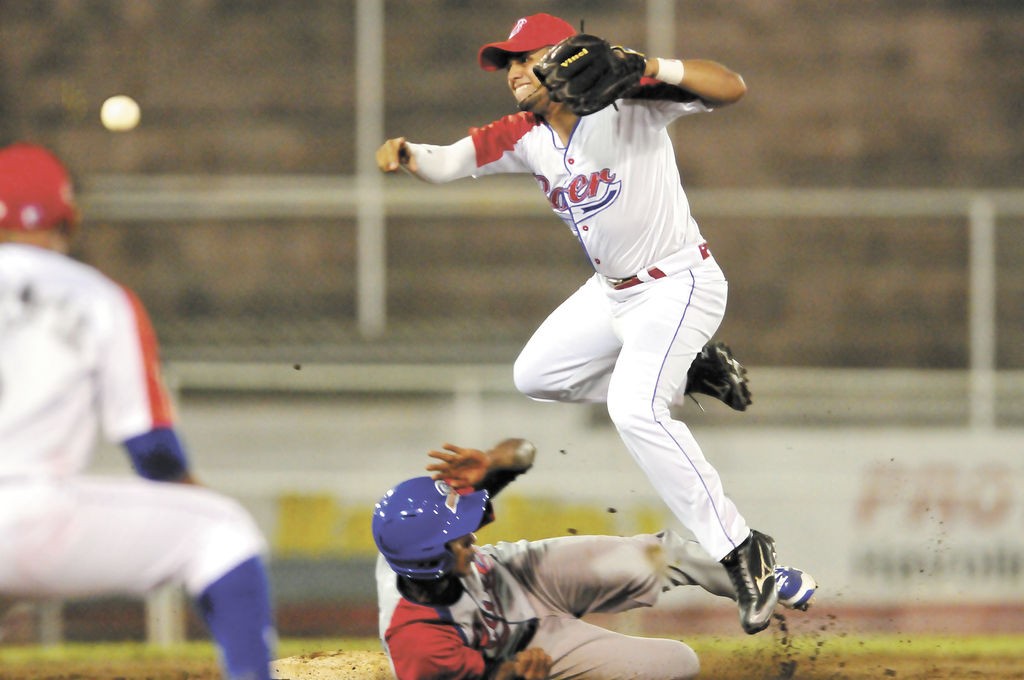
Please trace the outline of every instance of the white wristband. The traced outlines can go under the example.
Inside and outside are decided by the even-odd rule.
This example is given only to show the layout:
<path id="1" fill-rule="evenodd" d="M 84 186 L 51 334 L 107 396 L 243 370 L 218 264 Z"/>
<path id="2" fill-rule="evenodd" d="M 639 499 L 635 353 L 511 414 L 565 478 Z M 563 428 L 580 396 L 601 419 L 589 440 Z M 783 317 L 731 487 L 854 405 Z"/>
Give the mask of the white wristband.
<path id="1" fill-rule="evenodd" d="M 674 85 L 680 84 L 684 76 L 684 65 L 682 60 L 657 58 L 658 66 L 658 71 L 655 77 L 657 80 Z"/>

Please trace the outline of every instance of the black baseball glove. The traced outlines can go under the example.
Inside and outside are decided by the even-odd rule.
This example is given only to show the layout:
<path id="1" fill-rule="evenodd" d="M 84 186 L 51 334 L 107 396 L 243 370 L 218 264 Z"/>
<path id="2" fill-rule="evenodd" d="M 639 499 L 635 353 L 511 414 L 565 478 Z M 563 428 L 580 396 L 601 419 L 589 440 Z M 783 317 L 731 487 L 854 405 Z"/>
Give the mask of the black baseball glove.
<path id="1" fill-rule="evenodd" d="M 584 116 L 597 112 L 625 96 L 637 87 L 646 67 L 646 61 L 643 54 L 617 46 L 613 47 L 606 41 L 596 36 L 587 34 L 576 34 L 565 39 L 553 47 L 533 69 L 540 82 L 549 90 L 551 100 L 564 103 L 577 115 Z"/>
<path id="2" fill-rule="evenodd" d="M 735 410 L 743 411 L 752 403 L 751 394 L 749 389 L 746 369 L 735 358 L 730 348 L 724 342 L 709 342 L 704 346 L 691 365 L 688 372 L 685 394 L 701 393 L 715 397 Z"/>

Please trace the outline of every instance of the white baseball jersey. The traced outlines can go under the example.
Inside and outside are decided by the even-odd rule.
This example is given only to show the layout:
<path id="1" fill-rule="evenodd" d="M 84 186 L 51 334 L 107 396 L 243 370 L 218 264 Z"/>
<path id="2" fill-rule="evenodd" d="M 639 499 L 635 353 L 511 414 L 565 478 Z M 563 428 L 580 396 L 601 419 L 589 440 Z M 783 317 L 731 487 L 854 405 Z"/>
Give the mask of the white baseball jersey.
<path id="1" fill-rule="evenodd" d="M 56 252 L 28 245 L 0 244 L 0 476 L 34 474 L 63 475 L 80 472 L 86 467 L 100 429 L 116 443 L 172 422 L 171 408 L 159 376 L 156 341 L 148 317 L 135 296 L 95 269 Z"/>
<path id="2" fill-rule="evenodd" d="M 684 103 L 650 100 L 620 100 L 617 105 L 580 118 L 567 144 L 563 146 L 556 133 L 530 113 L 513 114 L 470 132 L 474 154 L 472 168 L 468 161 L 469 145 L 463 142 L 447 147 L 412 145 L 424 177 L 432 181 L 448 181 L 460 176 L 482 176 L 501 173 L 532 173 L 554 211 L 575 234 L 596 271 L 612 278 L 627 278 L 689 246 L 703 241 L 683 189 L 666 126 L 680 116 L 712 110 L 699 100 Z M 458 163 L 447 158 L 441 175 L 429 155 L 460 155 Z"/>
<path id="3" fill-rule="evenodd" d="M 181 582 L 195 595 L 242 562 L 265 551 L 265 541 L 251 517 L 238 502 L 203 487 L 145 480 L 136 477 L 108 478 L 79 475 L 87 465 L 100 430 L 114 443 L 172 424 L 171 409 L 157 369 L 157 343 L 147 315 L 133 294 L 91 267 L 56 252 L 34 246 L 10 243 L 0 245 L 0 593 L 58 596 L 145 592 L 169 581 Z"/>

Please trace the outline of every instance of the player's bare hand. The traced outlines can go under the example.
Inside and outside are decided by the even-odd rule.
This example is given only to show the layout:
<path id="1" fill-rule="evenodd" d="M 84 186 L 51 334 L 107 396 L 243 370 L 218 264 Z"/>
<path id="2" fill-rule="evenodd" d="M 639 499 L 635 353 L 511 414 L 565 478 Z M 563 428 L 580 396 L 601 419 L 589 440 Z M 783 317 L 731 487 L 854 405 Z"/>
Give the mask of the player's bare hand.
<path id="1" fill-rule="evenodd" d="M 518 653 L 514 659 L 503 664 L 499 668 L 494 680 L 547 680 L 553 663 L 552 658 L 541 648 L 530 648 Z"/>
<path id="2" fill-rule="evenodd" d="M 426 470 L 434 473 L 433 479 L 443 479 L 455 489 L 474 487 L 483 480 L 489 468 L 489 459 L 487 454 L 477 449 L 460 447 L 446 442 L 442 448 L 445 450 L 433 450 L 428 452 L 428 456 L 438 461 L 427 466 Z"/>
<path id="3" fill-rule="evenodd" d="M 400 137 L 386 140 L 378 149 L 376 153 L 376 159 L 379 169 L 384 172 L 392 172 L 402 169 L 406 169 L 414 173 L 418 171 L 418 166 L 412 154 L 404 137 Z"/>

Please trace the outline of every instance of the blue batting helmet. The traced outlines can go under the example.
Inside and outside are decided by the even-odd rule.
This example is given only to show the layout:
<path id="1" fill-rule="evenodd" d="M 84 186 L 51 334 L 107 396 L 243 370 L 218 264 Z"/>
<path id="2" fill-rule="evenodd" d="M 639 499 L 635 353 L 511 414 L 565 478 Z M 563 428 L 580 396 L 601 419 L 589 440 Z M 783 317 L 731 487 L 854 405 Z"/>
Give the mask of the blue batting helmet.
<path id="1" fill-rule="evenodd" d="M 489 494 L 483 490 L 461 495 L 444 482 L 424 476 L 407 480 L 390 489 L 376 504 L 372 524 L 373 537 L 378 548 L 392 569 L 400 575 L 422 580 L 439 579 L 451 570 L 454 560 L 452 553 L 446 547 L 446 543 L 475 531 L 486 523 L 489 505 Z"/>

